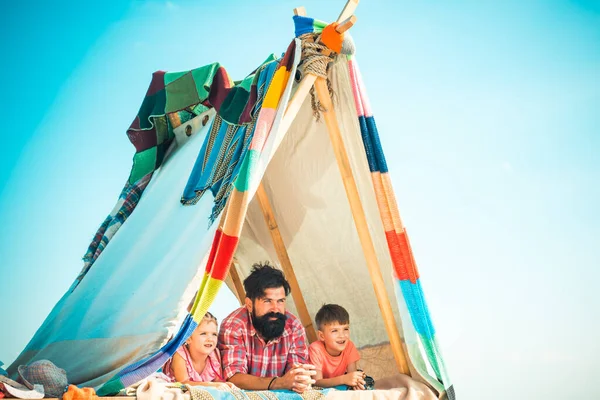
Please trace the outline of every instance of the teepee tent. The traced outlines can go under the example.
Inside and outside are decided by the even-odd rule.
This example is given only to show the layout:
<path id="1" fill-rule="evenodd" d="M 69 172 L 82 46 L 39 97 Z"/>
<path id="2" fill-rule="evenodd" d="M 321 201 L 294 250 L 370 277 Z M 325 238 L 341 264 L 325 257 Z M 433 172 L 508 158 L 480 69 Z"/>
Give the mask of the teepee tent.
<path id="1" fill-rule="evenodd" d="M 292 312 L 299 316 L 311 341 L 316 337 L 311 317 L 325 301 L 344 305 L 351 314 L 353 339 L 375 379 L 401 372 L 423 382 L 443 396 L 455 398 L 420 285 L 420 277 L 398 210 L 378 133 L 354 55 L 354 45 L 346 30 L 353 25 L 355 2 L 349 0 L 336 23 L 328 24 L 306 17 L 300 8 L 294 17 L 296 36 L 282 57 L 271 56 L 243 80 L 235 83 L 218 63 L 179 73 L 155 72 L 138 114 L 126 133 L 136 149 L 132 169 L 117 204 L 100 227 L 84 257 L 85 267 L 8 371 L 14 375 L 17 366 L 46 358 L 65 369 L 72 384 L 97 387 L 99 394 L 113 394 L 158 370 L 193 331 L 225 282 L 241 301 L 244 295 L 241 283 L 255 261 L 270 260 L 281 267 L 292 285 Z M 185 309 L 193 298 L 191 312 Z"/>

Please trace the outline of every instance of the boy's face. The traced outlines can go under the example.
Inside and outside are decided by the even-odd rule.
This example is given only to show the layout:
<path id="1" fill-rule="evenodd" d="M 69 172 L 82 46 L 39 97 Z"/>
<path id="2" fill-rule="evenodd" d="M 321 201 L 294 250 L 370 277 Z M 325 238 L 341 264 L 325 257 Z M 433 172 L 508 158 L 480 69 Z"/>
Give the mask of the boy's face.
<path id="1" fill-rule="evenodd" d="M 323 341 L 326 349 L 330 355 L 336 356 L 340 354 L 346 347 L 350 338 L 349 324 L 341 324 L 335 321 L 334 323 L 324 324 L 318 332 L 319 340 Z"/>

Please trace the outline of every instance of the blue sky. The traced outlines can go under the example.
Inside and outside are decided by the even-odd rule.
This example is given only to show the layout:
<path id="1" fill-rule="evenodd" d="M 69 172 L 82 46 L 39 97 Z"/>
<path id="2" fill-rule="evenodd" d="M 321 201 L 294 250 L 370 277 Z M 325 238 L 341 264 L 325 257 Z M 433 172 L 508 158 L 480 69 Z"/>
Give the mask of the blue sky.
<path id="1" fill-rule="evenodd" d="M 600 307 L 596 287 L 600 273 L 600 1 L 416 2 L 363 0 L 357 10 L 358 24 L 352 29 L 359 61 L 385 149 L 403 220 L 408 227 L 429 304 L 460 399 L 495 398 L 588 398 L 598 368 Z M 182 71 L 219 60 L 236 80 L 248 73 L 271 52 L 282 53 L 293 36 L 291 8 L 304 4 L 310 16 L 333 21 L 345 1 L 107 1 L 99 3 L 33 2 L 6 4 L 0 17 L 3 86 L 2 107 L 5 130 L 0 156 L 0 277 L 3 308 L 0 335 L 0 360 L 11 363 L 83 266 L 80 259 L 99 224 L 110 211 L 128 175 L 134 150 L 125 135 L 155 70 Z"/>

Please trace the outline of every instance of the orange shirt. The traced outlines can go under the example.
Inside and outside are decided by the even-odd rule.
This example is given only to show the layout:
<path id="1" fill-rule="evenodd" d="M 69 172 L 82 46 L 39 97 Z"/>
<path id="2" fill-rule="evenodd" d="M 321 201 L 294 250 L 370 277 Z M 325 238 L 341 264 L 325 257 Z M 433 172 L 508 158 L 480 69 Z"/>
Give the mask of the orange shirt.
<path id="1" fill-rule="evenodd" d="M 316 369 L 321 371 L 324 379 L 332 378 L 343 375 L 347 372 L 348 365 L 360 360 L 360 356 L 352 341 L 349 341 L 346 347 L 339 356 L 332 356 L 326 351 L 324 343 L 321 341 L 315 341 L 309 345 L 309 356 L 311 364 L 315 365 Z"/>

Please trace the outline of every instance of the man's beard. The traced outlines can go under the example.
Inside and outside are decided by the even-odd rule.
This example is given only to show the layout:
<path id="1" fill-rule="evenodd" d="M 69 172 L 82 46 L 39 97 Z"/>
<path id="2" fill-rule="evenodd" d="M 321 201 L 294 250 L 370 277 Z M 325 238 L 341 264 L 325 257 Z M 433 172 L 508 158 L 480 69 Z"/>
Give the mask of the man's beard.
<path id="1" fill-rule="evenodd" d="M 258 318 L 254 310 L 252 312 L 252 321 L 253 325 L 256 330 L 267 342 L 273 339 L 280 337 L 284 331 L 285 325 L 287 319 L 287 315 L 281 313 L 271 312 L 264 315 Z M 276 318 L 275 320 L 271 320 L 272 316 Z"/>

